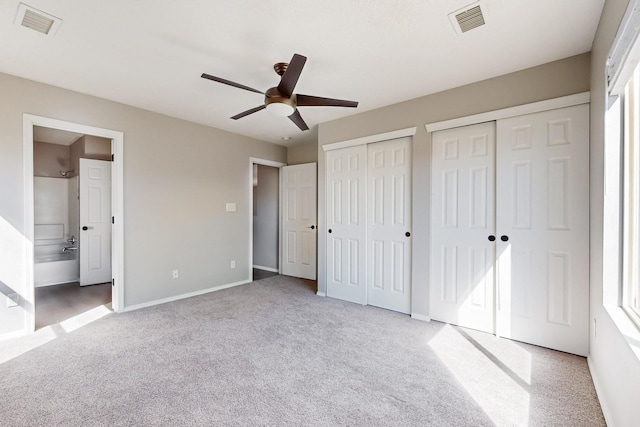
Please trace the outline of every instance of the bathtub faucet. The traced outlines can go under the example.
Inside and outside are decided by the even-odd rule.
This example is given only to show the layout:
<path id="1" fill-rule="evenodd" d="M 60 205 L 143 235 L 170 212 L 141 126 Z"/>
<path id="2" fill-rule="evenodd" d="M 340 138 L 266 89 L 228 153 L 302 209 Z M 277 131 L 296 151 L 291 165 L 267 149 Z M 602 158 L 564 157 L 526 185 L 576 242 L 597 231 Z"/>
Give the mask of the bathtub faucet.
<path id="1" fill-rule="evenodd" d="M 78 249 L 77 247 L 72 246 L 70 247 L 64 247 L 62 248 L 62 252 L 70 251 L 74 251 Z"/>

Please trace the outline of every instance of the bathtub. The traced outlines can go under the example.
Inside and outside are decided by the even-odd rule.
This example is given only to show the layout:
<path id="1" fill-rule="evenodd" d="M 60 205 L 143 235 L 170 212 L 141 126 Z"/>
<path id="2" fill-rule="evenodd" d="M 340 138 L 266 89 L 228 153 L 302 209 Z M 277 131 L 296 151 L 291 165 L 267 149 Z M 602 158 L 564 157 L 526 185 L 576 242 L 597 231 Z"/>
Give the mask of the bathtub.
<path id="1" fill-rule="evenodd" d="M 43 245 L 37 245 L 34 249 L 34 278 L 35 286 L 46 286 L 79 281 L 79 268 L 78 251 L 69 251 L 63 252 L 62 248 L 70 244 L 66 242 L 50 243 Z"/>

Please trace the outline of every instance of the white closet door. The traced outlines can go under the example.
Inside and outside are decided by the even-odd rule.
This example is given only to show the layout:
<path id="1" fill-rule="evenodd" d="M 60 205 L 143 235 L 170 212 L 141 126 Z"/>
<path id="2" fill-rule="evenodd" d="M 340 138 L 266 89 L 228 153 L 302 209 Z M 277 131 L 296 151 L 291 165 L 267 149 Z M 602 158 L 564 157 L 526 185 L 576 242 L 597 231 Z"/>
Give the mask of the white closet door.
<path id="1" fill-rule="evenodd" d="M 367 206 L 368 212 L 367 226 L 368 257 L 367 278 L 368 288 L 367 298 L 368 304 L 404 313 L 410 313 L 411 303 L 411 236 L 411 138 L 402 138 L 368 145 L 368 188 Z"/>
<path id="2" fill-rule="evenodd" d="M 495 233 L 495 123 L 491 122 L 436 132 L 432 136 L 431 279 L 430 288 L 430 315 L 432 319 L 488 332 L 494 332 L 494 285 L 495 243 L 487 238 Z"/>
<path id="3" fill-rule="evenodd" d="M 362 304 L 366 304 L 366 151 L 365 145 L 329 151 L 326 155 L 327 167 L 327 258 L 327 296 Z"/>
<path id="4" fill-rule="evenodd" d="M 499 334 L 509 338 L 580 355 L 588 354 L 589 242 L 588 238 L 589 186 L 588 156 L 589 150 L 589 113 L 588 104 L 502 120 L 497 123 L 497 208 L 498 238 L 497 243 L 500 299 Z M 508 241 L 501 241 L 500 236 L 508 237 Z"/>
<path id="5" fill-rule="evenodd" d="M 282 167 L 281 172 L 283 176 L 283 250 L 284 258 L 282 264 L 282 274 L 312 280 L 316 280 L 316 176 L 316 163 L 302 164 Z"/>

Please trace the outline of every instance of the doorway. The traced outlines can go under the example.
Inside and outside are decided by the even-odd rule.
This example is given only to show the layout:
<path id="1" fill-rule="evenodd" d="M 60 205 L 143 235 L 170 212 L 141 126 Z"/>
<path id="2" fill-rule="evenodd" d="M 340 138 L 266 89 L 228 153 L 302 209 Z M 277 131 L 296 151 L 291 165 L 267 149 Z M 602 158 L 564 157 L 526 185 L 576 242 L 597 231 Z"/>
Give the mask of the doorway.
<path id="1" fill-rule="evenodd" d="M 75 263 L 80 264 L 79 247 L 80 234 L 79 199 L 73 196 L 79 191 L 79 155 L 77 168 L 72 164 L 71 157 L 65 164 L 64 155 L 51 158 L 48 166 L 35 162 L 41 147 L 36 148 L 34 142 L 43 139 L 40 132 L 48 132 L 76 139 L 68 143 L 67 150 L 78 139 L 92 140 L 90 152 L 96 152 L 95 141 L 102 140 L 102 163 L 108 163 L 112 175 L 108 183 L 110 211 L 106 219 L 110 226 L 110 238 L 105 250 L 109 252 L 111 268 L 107 275 L 106 283 L 85 293 L 98 294 L 101 300 L 107 299 L 114 311 L 123 311 L 123 187 L 122 183 L 123 133 L 115 131 L 25 114 L 23 118 L 24 178 L 26 238 L 33 244 L 28 247 L 26 279 L 32 308 L 28 314 L 27 329 L 34 332 L 36 326 L 36 297 L 37 293 L 50 297 L 60 284 L 60 294 L 69 296 L 70 283 L 80 280 L 79 266 L 76 271 Z M 33 175 L 42 173 L 43 168 L 49 170 L 48 175 L 58 175 L 49 183 L 61 188 L 62 197 L 49 197 L 53 193 L 45 192 L 40 195 L 45 199 L 50 198 L 48 204 L 61 204 L 56 213 L 57 219 L 42 211 L 38 193 L 39 184 Z M 60 276 L 43 275 L 35 257 L 42 257 L 44 252 L 51 252 L 52 258 L 68 258 L 71 262 L 65 266 L 66 272 Z M 43 148 L 60 153 L 66 149 L 49 144 Z M 78 215 L 68 215 L 69 210 L 78 208 Z"/>
<path id="2" fill-rule="evenodd" d="M 253 220 L 253 256 L 252 269 L 253 275 L 252 280 L 256 281 L 279 274 L 279 234 L 280 230 L 279 223 L 279 188 L 280 170 L 276 167 L 253 163 L 253 204 L 252 208 Z"/>
<path id="3" fill-rule="evenodd" d="M 282 240 L 279 232 L 281 223 L 280 178 L 280 168 L 287 164 L 270 160 L 250 157 L 249 162 L 249 218 L 249 250 L 248 277 L 250 281 L 258 280 L 275 275 L 280 274 L 280 260 L 281 256 Z M 265 263 L 263 259 L 254 257 L 255 252 L 261 250 L 261 242 L 256 243 L 256 239 L 261 239 L 256 234 L 255 225 L 259 207 L 257 203 L 259 175 L 259 171 L 262 166 L 273 169 L 265 169 L 267 173 L 272 172 L 274 168 L 277 172 L 277 192 L 274 193 L 273 189 L 266 191 L 263 195 L 270 210 L 273 211 L 273 201 L 277 206 L 276 212 L 277 223 L 276 242 L 273 241 L 273 237 L 265 238 L 263 243 L 268 246 L 271 252 L 275 251 L 276 262 L 275 267 L 271 266 L 258 264 L 260 262 Z M 255 270 L 254 266 L 259 266 Z"/>
<path id="4" fill-rule="evenodd" d="M 110 139 L 38 126 L 33 126 L 34 182 L 34 269 L 36 329 L 66 320 L 101 305 L 111 306 L 111 147 L 112 143 Z M 96 286 L 90 290 L 79 288 L 90 285 Z"/>

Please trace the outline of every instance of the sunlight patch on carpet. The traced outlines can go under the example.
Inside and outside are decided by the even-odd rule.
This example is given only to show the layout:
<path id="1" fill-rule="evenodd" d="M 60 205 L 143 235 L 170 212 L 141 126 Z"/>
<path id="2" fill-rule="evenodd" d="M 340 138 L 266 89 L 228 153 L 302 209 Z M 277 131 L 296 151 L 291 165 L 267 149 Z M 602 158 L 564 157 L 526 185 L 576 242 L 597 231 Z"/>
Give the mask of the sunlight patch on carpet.
<path id="1" fill-rule="evenodd" d="M 505 368 L 511 364 L 509 360 L 501 360 L 497 364 L 494 358 L 487 357 L 487 349 L 481 350 L 477 342 L 473 343 L 450 325 L 445 325 L 428 343 L 438 357 L 469 395 L 492 421 L 498 425 L 527 425 L 529 420 L 530 398 L 527 383 L 516 375 L 511 369 Z M 522 355 L 525 362 L 527 355 Z M 529 372 L 531 360 L 529 356 Z M 520 358 L 520 365 L 524 361 Z M 523 371 L 521 365 L 519 371 Z"/>

